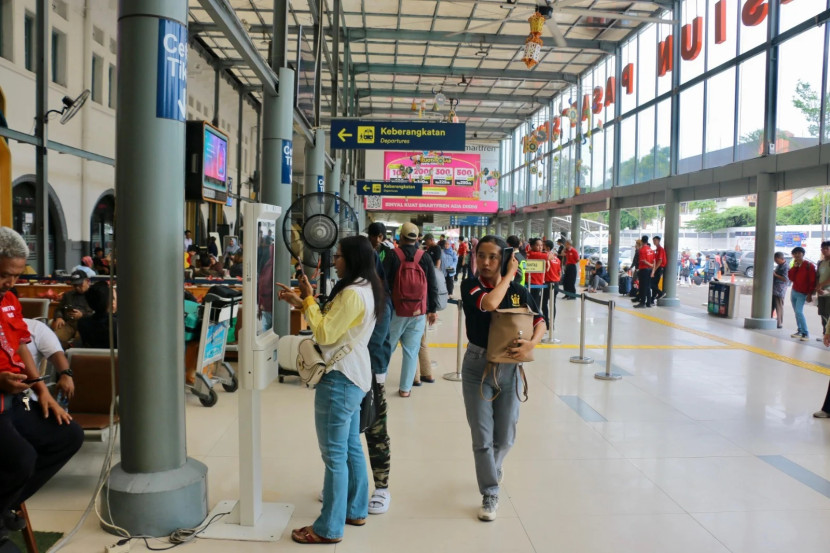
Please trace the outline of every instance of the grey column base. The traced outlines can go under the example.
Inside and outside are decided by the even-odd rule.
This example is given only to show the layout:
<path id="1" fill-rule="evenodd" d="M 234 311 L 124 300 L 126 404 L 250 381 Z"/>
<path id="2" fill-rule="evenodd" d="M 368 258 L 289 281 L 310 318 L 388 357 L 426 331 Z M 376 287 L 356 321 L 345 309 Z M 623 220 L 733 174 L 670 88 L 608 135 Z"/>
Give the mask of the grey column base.
<path id="1" fill-rule="evenodd" d="M 764 330 L 775 329 L 777 326 L 777 320 L 770 318 L 754 318 L 750 317 L 744 319 L 744 328 L 751 329 L 759 329 Z"/>
<path id="2" fill-rule="evenodd" d="M 103 519 L 126 530 L 132 535 L 167 536 L 176 529 L 196 527 L 203 522 L 208 513 L 207 496 L 207 466 L 190 457 L 179 469 L 153 473 L 126 473 L 120 463 L 113 468 L 103 490 L 100 508 Z M 107 532 L 115 533 L 114 531 L 102 525 Z"/>
<path id="3" fill-rule="evenodd" d="M 660 306 L 672 307 L 679 306 L 680 302 L 678 298 L 674 297 L 675 298 L 664 297 L 666 298 L 661 298 L 657 300 L 657 305 Z"/>
<path id="4" fill-rule="evenodd" d="M 619 286 L 617 285 L 608 285 L 606 288 L 605 292 L 607 293 L 614 294 L 618 294 L 619 292 Z"/>

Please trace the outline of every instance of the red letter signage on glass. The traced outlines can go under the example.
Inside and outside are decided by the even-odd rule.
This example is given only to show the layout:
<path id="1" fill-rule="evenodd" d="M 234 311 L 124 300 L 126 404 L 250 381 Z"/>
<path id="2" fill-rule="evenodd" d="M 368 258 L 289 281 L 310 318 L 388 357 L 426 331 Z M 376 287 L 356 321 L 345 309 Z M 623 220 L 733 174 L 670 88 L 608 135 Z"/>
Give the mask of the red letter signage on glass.
<path id="1" fill-rule="evenodd" d="M 658 62 L 657 66 L 658 72 L 658 76 L 661 77 L 673 70 L 673 35 L 668 35 L 664 41 L 658 43 L 658 49 L 657 53 L 658 57 Z"/>
<path id="2" fill-rule="evenodd" d="M 695 17 L 691 25 L 687 24 L 682 27 L 681 32 L 681 44 L 680 46 L 682 58 L 688 61 L 695 60 L 700 53 L 702 48 L 703 20 L 701 17 Z"/>
<path id="3" fill-rule="evenodd" d="M 621 84 L 625 88 L 627 96 L 633 94 L 634 84 L 634 64 L 629 62 L 623 69 L 621 77 Z"/>

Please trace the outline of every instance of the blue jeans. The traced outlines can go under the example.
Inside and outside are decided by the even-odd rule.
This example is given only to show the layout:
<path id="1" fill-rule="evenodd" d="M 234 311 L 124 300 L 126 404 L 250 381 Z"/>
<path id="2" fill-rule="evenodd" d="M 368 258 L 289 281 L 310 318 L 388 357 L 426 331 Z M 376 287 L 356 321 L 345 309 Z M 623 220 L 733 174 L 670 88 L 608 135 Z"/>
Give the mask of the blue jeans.
<path id="1" fill-rule="evenodd" d="M 798 332 L 805 336 L 809 336 L 809 332 L 803 310 L 807 295 L 793 290 L 791 292 L 791 302 L 794 312 L 796 320 Z"/>
<path id="2" fill-rule="evenodd" d="M 390 340 L 392 347 L 391 351 L 393 354 L 400 340 L 403 357 L 399 387 L 401 391 L 407 392 L 411 390 L 414 379 L 422 337 L 425 330 L 426 315 L 422 315 L 414 317 L 401 317 L 393 312 L 390 327 Z"/>
<path id="3" fill-rule="evenodd" d="M 517 391 L 521 392 L 516 364 L 499 364 L 496 374 L 488 370 L 484 383 L 482 380 L 487 364 L 485 349 L 469 343 L 462 365 L 462 390 L 467 418 L 471 433 L 477 481 L 481 495 L 499 495 L 498 473 L 507 454 L 515 441 L 516 429 L 519 416 L 519 401 Z"/>
<path id="4" fill-rule="evenodd" d="M 391 298 L 387 298 L 384 311 L 381 317 L 377 320 L 368 345 L 370 358 L 371 367 L 374 374 L 386 374 L 392 350 L 392 346 L 390 342 L 390 324 L 393 310 Z"/>
<path id="5" fill-rule="evenodd" d="M 313 524 L 313 531 L 320 536 L 333 539 L 342 537 L 346 519 L 359 519 L 368 517 L 368 482 L 365 459 L 360 439 L 359 421 L 360 417 L 360 405 L 365 393 L 340 372 L 335 370 L 325 374 L 316 387 L 315 402 L 315 423 L 319 446 L 325 466 L 325 474 L 323 490 L 323 507 L 320 515 Z"/>

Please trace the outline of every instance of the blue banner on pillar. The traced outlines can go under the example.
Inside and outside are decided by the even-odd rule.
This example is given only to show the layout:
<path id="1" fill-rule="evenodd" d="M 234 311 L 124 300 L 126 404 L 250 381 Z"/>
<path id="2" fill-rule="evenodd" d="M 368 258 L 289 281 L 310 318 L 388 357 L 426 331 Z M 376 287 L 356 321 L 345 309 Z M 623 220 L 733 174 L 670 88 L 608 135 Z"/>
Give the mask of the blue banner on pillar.
<path id="1" fill-rule="evenodd" d="M 282 140 L 282 159 L 281 184 L 291 185 L 292 181 L 293 148 L 293 144 L 291 140 Z"/>
<path id="2" fill-rule="evenodd" d="M 335 213 L 339 214 L 340 212 L 340 194 L 339 192 L 335 192 L 336 199 L 335 202 Z"/>
<path id="3" fill-rule="evenodd" d="M 159 31 L 157 81 L 157 104 L 156 117 L 184 121 L 186 117 L 187 98 L 186 94 L 187 76 L 187 62 L 188 48 L 187 27 L 175 21 L 159 19 Z"/>
<path id="4" fill-rule="evenodd" d="M 317 191 L 321 193 L 326 191 L 325 190 L 325 183 L 324 178 L 322 175 L 318 175 L 317 180 Z"/>

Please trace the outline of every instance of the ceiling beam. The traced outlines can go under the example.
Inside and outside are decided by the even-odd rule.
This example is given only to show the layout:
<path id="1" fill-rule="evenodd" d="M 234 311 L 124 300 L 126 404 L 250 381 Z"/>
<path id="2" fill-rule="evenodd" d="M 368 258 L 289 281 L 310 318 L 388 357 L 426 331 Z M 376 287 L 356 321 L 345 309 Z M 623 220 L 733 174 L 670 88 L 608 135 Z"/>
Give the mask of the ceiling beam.
<path id="1" fill-rule="evenodd" d="M 509 70 L 461 68 L 396 64 L 372 64 L 361 63 L 353 65 L 353 74 L 369 73 L 376 74 L 413 75 L 464 76 L 468 78 L 488 78 L 514 80 L 553 81 L 572 83 L 577 83 L 577 75 L 563 72 L 546 72 L 538 70 Z"/>
<path id="2" fill-rule="evenodd" d="M 520 122 L 524 122 L 532 116 L 532 113 L 522 114 L 524 113 L 496 112 L 490 111 L 486 112 L 462 111 L 456 110 L 456 115 L 460 118 L 476 118 Z M 359 113 L 361 117 L 367 117 L 377 113 L 378 116 L 395 115 L 409 115 L 415 118 L 416 113 L 408 108 L 393 108 L 378 107 L 374 108 L 362 108 Z M 427 117 L 417 120 L 428 122 L 441 122 L 437 117 Z M 432 112 L 426 109 L 426 113 L 435 113 L 443 116 L 448 112 L 448 108 L 439 112 Z"/>
<path id="3" fill-rule="evenodd" d="M 358 97 L 387 97 L 396 98 L 400 97 L 407 98 L 433 98 L 438 91 L 443 92 L 448 98 L 456 98 L 462 101 L 488 101 L 521 104 L 546 104 L 551 98 L 518 94 L 512 95 L 505 94 L 471 93 L 461 92 L 465 89 L 458 87 L 448 87 L 444 89 L 439 86 L 437 91 L 412 89 L 364 89 L 358 90 Z"/>
<path id="4" fill-rule="evenodd" d="M 486 46 L 495 45 L 503 45 L 520 48 L 527 39 L 527 35 L 508 35 L 489 33 L 439 31 L 371 28 L 354 28 L 348 30 L 348 36 L 345 30 L 341 31 L 341 40 L 355 42 L 370 40 L 400 40 L 418 42 L 431 42 L 457 44 L 468 43 L 474 46 L 481 44 Z M 551 42 L 550 47 L 558 50 L 590 50 L 607 53 L 613 53 L 618 43 L 610 40 L 592 40 L 567 38 L 567 48 L 555 48 Z M 189 24 L 188 30 L 192 34 L 196 34 L 220 30 L 215 23 L 194 23 Z M 267 26 L 253 24 L 246 27 L 249 33 L 257 34 L 271 31 Z M 289 35 L 296 35 L 299 31 L 299 26 L 288 26 Z M 331 27 L 326 27 L 324 32 L 329 36 L 333 36 Z"/>
<path id="5" fill-rule="evenodd" d="M 500 34 L 467 32 L 460 33 L 448 31 L 403 30 L 371 28 L 365 29 L 356 28 L 349 31 L 349 38 L 352 42 L 366 40 L 405 40 L 419 42 L 437 42 L 458 44 L 467 43 L 477 47 L 480 43 L 486 47 L 490 45 L 505 45 L 517 47 L 523 46 L 528 35 L 504 35 Z M 613 53 L 617 45 L 615 41 L 575 39 L 567 38 L 568 47 L 563 49 L 586 50 L 594 50 L 607 53 Z M 564 48 L 556 48 L 557 51 Z"/>

